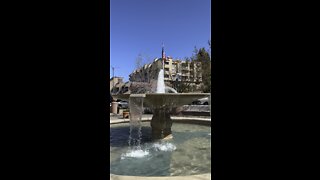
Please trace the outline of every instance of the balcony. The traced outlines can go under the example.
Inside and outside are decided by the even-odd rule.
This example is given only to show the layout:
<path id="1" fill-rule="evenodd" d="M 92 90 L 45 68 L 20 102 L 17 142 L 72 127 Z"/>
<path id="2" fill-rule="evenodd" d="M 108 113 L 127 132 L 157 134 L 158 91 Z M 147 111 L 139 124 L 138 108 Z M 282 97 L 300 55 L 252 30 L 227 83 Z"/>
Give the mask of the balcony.
<path id="1" fill-rule="evenodd" d="M 181 67 L 181 70 L 185 70 L 189 71 L 189 68 L 187 67 Z"/>

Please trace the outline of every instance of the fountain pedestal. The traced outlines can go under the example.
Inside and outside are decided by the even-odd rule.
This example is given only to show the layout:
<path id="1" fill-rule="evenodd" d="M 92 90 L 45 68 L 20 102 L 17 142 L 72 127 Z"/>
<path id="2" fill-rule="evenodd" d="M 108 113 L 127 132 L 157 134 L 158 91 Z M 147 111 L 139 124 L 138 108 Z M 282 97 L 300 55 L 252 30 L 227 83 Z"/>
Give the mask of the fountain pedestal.
<path id="1" fill-rule="evenodd" d="M 172 137 L 171 126 L 172 128 L 172 120 L 170 117 L 170 110 L 166 108 L 160 108 L 158 109 L 154 109 L 154 113 L 151 121 L 152 133 L 152 139 L 171 139 Z"/>

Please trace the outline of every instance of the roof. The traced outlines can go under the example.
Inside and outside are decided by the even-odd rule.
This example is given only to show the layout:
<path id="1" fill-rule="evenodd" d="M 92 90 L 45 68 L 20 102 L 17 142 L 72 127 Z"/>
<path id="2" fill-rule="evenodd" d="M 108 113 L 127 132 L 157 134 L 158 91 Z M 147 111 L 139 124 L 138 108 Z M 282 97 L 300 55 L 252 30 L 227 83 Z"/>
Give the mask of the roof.
<path id="1" fill-rule="evenodd" d="M 111 77 L 110 80 L 117 79 L 123 79 L 123 77 L 119 77 L 115 76 L 113 77 Z"/>

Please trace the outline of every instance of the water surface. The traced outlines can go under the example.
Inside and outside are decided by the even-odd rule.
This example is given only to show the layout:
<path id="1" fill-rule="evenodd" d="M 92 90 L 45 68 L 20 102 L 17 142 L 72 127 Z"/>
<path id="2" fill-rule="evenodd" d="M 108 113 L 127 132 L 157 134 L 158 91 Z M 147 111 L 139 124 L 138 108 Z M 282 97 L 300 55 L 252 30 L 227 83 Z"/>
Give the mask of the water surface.
<path id="1" fill-rule="evenodd" d="M 118 124 L 110 126 L 110 173 L 119 175 L 142 176 L 166 176 L 191 175 L 207 173 L 211 173 L 211 129 L 209 126 L 190 124 L 173 123 L 172 127 L 173 139 L 168 141 L 161 141 L 153 142 L 151 139 L 151 131 L 150 122 L 143 122 L 141 130 L 142 134 L 140 147 L 134 146 L 129 147 L 129 143 L 128 142 L 130 129 L 129 124 Z"/>

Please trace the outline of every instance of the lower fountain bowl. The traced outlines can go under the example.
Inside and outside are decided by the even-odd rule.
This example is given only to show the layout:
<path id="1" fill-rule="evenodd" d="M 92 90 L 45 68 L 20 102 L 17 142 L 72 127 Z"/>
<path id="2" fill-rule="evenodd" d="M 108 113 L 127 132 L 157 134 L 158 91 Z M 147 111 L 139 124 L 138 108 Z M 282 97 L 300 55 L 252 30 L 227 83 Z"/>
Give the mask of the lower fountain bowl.
<path id="1" fill-rule="evenodd" d="M 209 119 L 192 117 L 193 118 L 179 117 L 172 117 L 173 122 L 173 138 L 165 141 L 153 141 L 149 136 L 151 132 L 150 122 L 151 118 L 143 118 L 142 129 L 141 148 L 136 151 L 132 147 L 128 147 L 129 127 L 129 120 L 115 120 L 110 123 L 111 132 L 110 133 L 110 179 L 116 180 L 137 179 L 190 179 L 211 179 L 211 120 Z M 120 126 L 119 123 L 125 123 Z M 118 133 L 121 133 L 122 137 Z"/>

